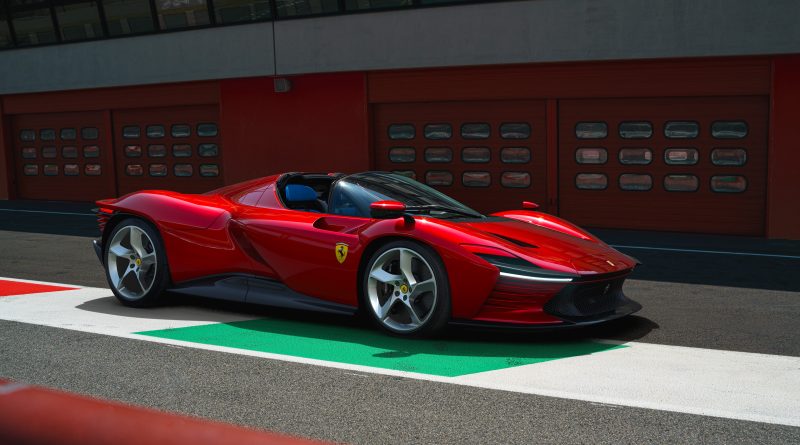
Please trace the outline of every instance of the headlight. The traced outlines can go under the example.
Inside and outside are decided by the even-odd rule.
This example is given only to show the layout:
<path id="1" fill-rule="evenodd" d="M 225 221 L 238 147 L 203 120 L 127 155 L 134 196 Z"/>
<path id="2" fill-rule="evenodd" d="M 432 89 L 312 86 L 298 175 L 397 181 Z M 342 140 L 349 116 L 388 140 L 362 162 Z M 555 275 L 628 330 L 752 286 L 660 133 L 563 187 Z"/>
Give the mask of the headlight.
<path id="1" fill-rule="evenodd" d="M 579 277 L 573 274 L 544 269 L 517 257 L 495 255 L 483 253 L 473 253 L 499 269 L 500 276 L 512 279 L 526 280 L 544 282 L 565 283 L 570 282 Z"/>

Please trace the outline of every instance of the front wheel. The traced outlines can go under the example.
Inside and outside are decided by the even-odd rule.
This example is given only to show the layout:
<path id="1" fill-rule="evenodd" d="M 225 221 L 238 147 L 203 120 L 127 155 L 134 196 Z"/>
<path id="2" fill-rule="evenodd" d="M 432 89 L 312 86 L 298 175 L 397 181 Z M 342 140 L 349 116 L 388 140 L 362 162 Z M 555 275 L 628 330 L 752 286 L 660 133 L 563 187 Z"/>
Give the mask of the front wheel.
<path id="1" fill-rule="evenodd" d="M 166 288 L 169 280 L 168 276 L 167 263 L 162 242 L 156 230 L 146 222 L 134 218 L 130 218 L 120 222 L 109 236 L 104 249 L 106 276 L 111 289 L 117 298 L 125 305 L 137 307 L 142 307 L 154 305 Z"/>
<path id="2" fill-rule="evenodd" d="M 394 334 L 407 335 L 431 335 L 442 330 L 450 319 L 450 294 L 446 271 L 438 255 L 429 247 L 411 241 L 396 241 L 387 244 L 374 253 L 367 264 L 362 281 L 362 305 L 380 327 Z"/>

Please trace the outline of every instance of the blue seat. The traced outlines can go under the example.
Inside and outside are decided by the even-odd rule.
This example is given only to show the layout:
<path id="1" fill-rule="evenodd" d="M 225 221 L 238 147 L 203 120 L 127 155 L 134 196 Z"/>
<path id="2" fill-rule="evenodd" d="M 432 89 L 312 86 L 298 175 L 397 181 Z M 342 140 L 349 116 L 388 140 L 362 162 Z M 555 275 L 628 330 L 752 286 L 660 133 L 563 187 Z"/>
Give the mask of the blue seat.
<path id="1" fill-rule="evenodd" d="M 285 187 L 284 194 L 287 203 L 287 207 L 294 209 L 318 213 L 323 213 L 327 211 L 327 203 L 317 198 L 317 192 L 312 188 L 308 186 L 300 184 L 290 184 Z"/>
<path id="2" fill-rule="evenodd" d="M 290 184 L 285 187 L 285 197 L 287 202 L 300 202 L 317 201 L 317 194 L 314 189 L 308 186 L 299 184 Z"/>

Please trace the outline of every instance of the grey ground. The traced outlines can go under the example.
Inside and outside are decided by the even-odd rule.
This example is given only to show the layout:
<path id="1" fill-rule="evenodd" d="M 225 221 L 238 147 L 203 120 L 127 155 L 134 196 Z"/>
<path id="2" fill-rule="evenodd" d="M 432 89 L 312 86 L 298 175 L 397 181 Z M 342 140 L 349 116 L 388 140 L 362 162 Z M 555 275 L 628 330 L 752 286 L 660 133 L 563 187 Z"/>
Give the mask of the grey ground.
<path id="1" fill-rule="evenodd" d="M 357 443 L 523 443 L 542 442 L 593 443 L 692 442 L 715 443 L 800 443 L 800 428 L 772 425 L 528 395 L 318 367 L 9 322 L 0 322 L 0 376 L 156 408 L 327 440 Z M 646 263 L 626 285 L 626 292 L 645 306 L 637 316 L 603 327 L 565 335 L 577 337 L 612 338 L 673 345 L 800 356 L 800 290 L 795 279 L 800 268 L 800 260 L 644 251 L 629 252 Z M 0 211 L 0 275 L 101 287 L 107 285 L 89 241 L 97 233 L 91 215 L 56 215 Z M 729 237 L 707 237 L 639 232 L 596 231 L 611 244 L 663 246 L 800 255 L 800 243 Z M 448 336 L 540 341 L 557 334 L 528 334 L 452 329 Z M 37 203 L 5 203 L 0 206 L 87 213 L 87 206 Z M 264 311 L 258 308 L 206 301 L 190 302 L 180 300 L 174 304 L 208 305 L 232 311 Z M 282 317 L 307 317 L 303 314 L 281 312 Z M 351 322 L 336 318 L 332 323 Z"/>

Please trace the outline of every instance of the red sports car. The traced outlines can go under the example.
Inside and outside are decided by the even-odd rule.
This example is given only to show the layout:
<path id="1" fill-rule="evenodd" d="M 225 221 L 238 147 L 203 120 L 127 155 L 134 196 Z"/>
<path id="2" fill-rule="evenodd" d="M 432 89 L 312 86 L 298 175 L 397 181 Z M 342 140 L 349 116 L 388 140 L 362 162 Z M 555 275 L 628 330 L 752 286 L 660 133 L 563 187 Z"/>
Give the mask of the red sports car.
<path id="1" fill-rule="evenodd" d="M 536 204 L 523 203 L 524 210 L 509 210 L 485 216 L 434 189 L 407 177 L 383 171 L 351 174 L 284 173 L 229 186 L 199 196 L 163 191 L 141 191 L 116 199 L 98 201 L 98 218 L 103 237 L 93 242 L 113 292 L 123 304 L 139 307 L 154 304 L 165 291 L 251 303 L 349 314 L 364 311 L 381 327 L 395 334 L 421 335 L 437 332 L 450 322 L 531 327 L 578 326 L 606 321 L 634 313 L 642 307 L 622 294 L 623 281 L 638 263 L 578 227 L 548 214 L 534 211 Z"/>

